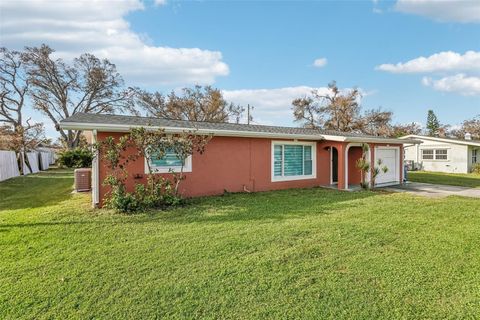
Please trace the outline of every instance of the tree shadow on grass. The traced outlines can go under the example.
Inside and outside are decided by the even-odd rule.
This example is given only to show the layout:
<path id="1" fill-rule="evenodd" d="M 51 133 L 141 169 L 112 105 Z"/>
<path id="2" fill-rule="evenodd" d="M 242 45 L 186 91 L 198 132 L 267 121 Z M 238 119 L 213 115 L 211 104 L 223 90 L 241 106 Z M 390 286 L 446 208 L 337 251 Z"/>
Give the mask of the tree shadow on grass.
<path id="1" fill-rule="evenodd" d="M 73 172 L 68 170 L 60 170 L 55 170 L 42 172 L 25 176 L 16 177 L 0 183 L 0 211 L 5 210 L 12 210 L 32 208 L 37 208 L 54 204 L 70 199 L 72 196 L 73 176 Z"/>
<path id="2" fill-rule="evenodd" d="M 338 209 L 358 206 L 358 200 L 379 195 L 373 192 L 348 192 L 319 188 L 295 189 L 278 191 L 262 192 L 247 194 L 243 193 L 220 196 L 191 199 L 185 207 L 165 211 L 151 213 L 138 223 L 156 219 L 176 223 L 217 222 L 264 220 L 277 220 L 291 218 L 299 218 L 304 216 L 331 213 Z"/>
<path id="3" fill-rule="evenodd" d="M 161 211 L 155 210 L 143 213 L 131 215 L 115 214 L 107 210 L 102 209 L 97 213 L 115 218 L 102 219 L 82 218 L 77 221 L 70 220 L 64 221 L 43 221 L 12 224 L 0 224 L 0 228 L 47 227 L 62 225 L 103 224 L 172 223 L 184 224 L 197 223 L 222 223 L 226 222 L 294 219 L 311 215 L 328 214 L 351 207 L 360 205 L 359 201 L 374 196 L 379 196 L 379 193 L 362 191 L 358 192 L 349 192 L 320 188 L 310 188 L 308 189 L 297 189 L 252 193 L 239 193 L 189 199 L 185 206 Z M 35 183 L 40 180 L 47 182 L 29 186 L 28 192 L 12 194 L 7 197 L 7 201 L 0 204 L 0 210 L 11 210 L 23 208 L 37 208 L 65 201 L 72 197 L 71 190 L 72 180 L 70 176 L 65 177 L 65 181 L 58 182 L 58 177 L 36 179 L 32 177 L 24 177 L 24 181 L 14 181 L 14 184 Z M 48 188 L 50 179 L 56 181 Z M 12 188 L 18 189 L 18 185 Z"/>
<path id="4" fill-rule="evenodd" d="M 0 232 L 8 230 L 5 228 L 20 228 L 41 227 L 62 226 L 75 225 L 79 225 L 92 224 L 99 223 L 96 221 L 49 221 L 45 222 L 23 223 L 5 224 L 1 224 L 0 222 Z M 104 222 L 105 225 L 108 222 Z M 112 224 L 114 223 L 109 223 Z"/>

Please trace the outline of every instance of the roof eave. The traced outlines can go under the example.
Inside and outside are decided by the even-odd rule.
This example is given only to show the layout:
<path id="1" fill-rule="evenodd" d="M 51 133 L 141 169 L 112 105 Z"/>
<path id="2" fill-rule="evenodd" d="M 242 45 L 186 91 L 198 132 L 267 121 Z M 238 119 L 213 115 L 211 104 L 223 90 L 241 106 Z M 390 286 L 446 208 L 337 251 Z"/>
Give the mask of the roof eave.
<path id="1" fill-rule="evenodd" d="M 397 144 L 419 144 L 423 143 L 420 140 L 412 139 L 387 138 L 364 137 L 363 137 L 347 137 L 345 141 L 348 142 L 353 142 L 362 143 L 360 142 L 369 143 L 378 143 Z"/>
<path id="2" fill-rule="evenodd" d="M 106 132 L 129 132 L 131 128 L 147 127 L 154 130 L 159 129 L 163 129 L 167 133 L 180 133 L 188 131 L 192 131 L 196 133 L 201 134 L 220 136 L 241 137 L 264 138 L 289 139 L 314 140 L 324 140 L 325 138 L 321 135 L 288 134 L 263 132 L 234 131 L 234 130 L 205 129 L 191 128 L 169 127 L 152 126 L 132 125 L 106 124 L 77 123 L 75 122 L 63 122 L 59 124 L 61 128 L 69 130 L 94 130 Z"/>

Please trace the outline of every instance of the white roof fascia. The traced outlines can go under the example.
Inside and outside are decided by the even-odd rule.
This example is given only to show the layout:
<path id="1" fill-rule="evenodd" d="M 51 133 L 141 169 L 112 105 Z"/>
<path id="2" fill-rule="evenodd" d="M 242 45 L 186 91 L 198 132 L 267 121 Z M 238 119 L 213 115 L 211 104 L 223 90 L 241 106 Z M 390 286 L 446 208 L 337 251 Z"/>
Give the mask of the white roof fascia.
<path id="1" fill-rule="evenodd" d="M 446 139 L 438 137 L 421 136 L 417 135 L 409 135 L 398 138 L 403 140 L 412 138 L 421 140 L 425 140 L 441 142 L 455 144 L 465 145 L 480 146 L 479 142 L 472 141 L 458 140 Z"/>
<path id="2" fill-rule="evenodd" d="M 64 129 L 77 130 L 92 130 L 114 132 L 127 132 L 132 128 L 136 128 L 143 127 L 154 130 L 157 129 L 163 129 L 167 133 L 179 133 L 191 131 L 201 134 L 221 136 L 228 136 L 262 138 L 296 139 L 309 140 L 324 140 L 323 135 L 314 135 L 292 134 L 281 133 L 261 132 L 254 132 L 230 130 L 208 129 L 187 128 L 173 127 L 144 126 L 140 125 L 130 125 L 108 124 L 99 124 L 77 123 L 70 122 L 66 123 L 61 123 L 60 127 Z"/>

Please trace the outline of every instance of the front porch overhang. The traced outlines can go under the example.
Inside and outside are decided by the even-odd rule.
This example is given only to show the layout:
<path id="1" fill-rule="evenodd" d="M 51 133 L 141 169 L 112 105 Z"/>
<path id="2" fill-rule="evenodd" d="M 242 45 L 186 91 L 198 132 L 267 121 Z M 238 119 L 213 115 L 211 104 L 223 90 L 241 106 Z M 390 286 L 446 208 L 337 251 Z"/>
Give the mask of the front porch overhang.
<path id="1" fill-rule="evenodd" d="M 358 190 L 362 182 L 370 185 L 374 183 L 376 187 L 386 182 L 381 182 L 377 183 L 376 178 L 379 178 L 374 176 L 372 168 L 378 167 L 378 159 L 382 156 L 381 152 L 385 153 L 391 151 L 393 162 L 387 164 L 392 167 L 386 171 L 391 173 L 391 177 L 386 184 L 390 185 L 401 184 L 403 177 L 403 143 L 399 143 L 398 139 L 391 139 L 396 143 L 389 143 L 382 139 L 381 142 L 367 142 L 361 139 L 359 142 L 335 141 L 328 140 L 320 143 L 332 153 L 334 151 L 338 152 L 338 156 L 330 158 L 330 183 L 329 187 L 334 187 L 340 190 Z M 367 172 L 362 172 L 357 166 L 358 160 L 364 157 L 371 167 Z M 334 181 L 333 176 L 338 177 L 337 181 Z M 337 169 L 337 173 L 332 171 Z M 337 163 L 333 163 L 336 159 Z"/>

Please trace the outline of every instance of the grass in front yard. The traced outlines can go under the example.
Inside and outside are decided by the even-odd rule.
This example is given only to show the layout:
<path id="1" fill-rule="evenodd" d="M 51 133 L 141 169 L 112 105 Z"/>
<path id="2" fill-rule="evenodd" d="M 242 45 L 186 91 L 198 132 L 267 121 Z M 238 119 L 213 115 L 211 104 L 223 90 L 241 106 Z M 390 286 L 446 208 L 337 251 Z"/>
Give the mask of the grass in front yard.
<path id="1" fill-rule="evenodd" d="M 0 183 L 0 319 L 101 318 L 123 319 L 140 318 L 313 318 L 351 319 L 396 318 L 476 318 L 480 312 L 480 200 L 468 198 L 429 199 L 400 194 L 361 192 L 341 192 L 319 188 L 221 196 L 193 200 L 189 206 L 162 212 L 151 212 L 133 216 L 118 215 L 106 210 L 92 211 L 88 194 L 70 194 L 72 182 L 71 172 L 53 171 Z"/>
<path id="2" fill-rule="evenodd" d="M 480 175 L 476 174 L 461 174 L 441 173 L 437 172 L 415 171 L 410 171 L 407 176 L 409 181 L 427 183 L 448 185 L 469 187 L 474 188 L 480 188 Z"/>

